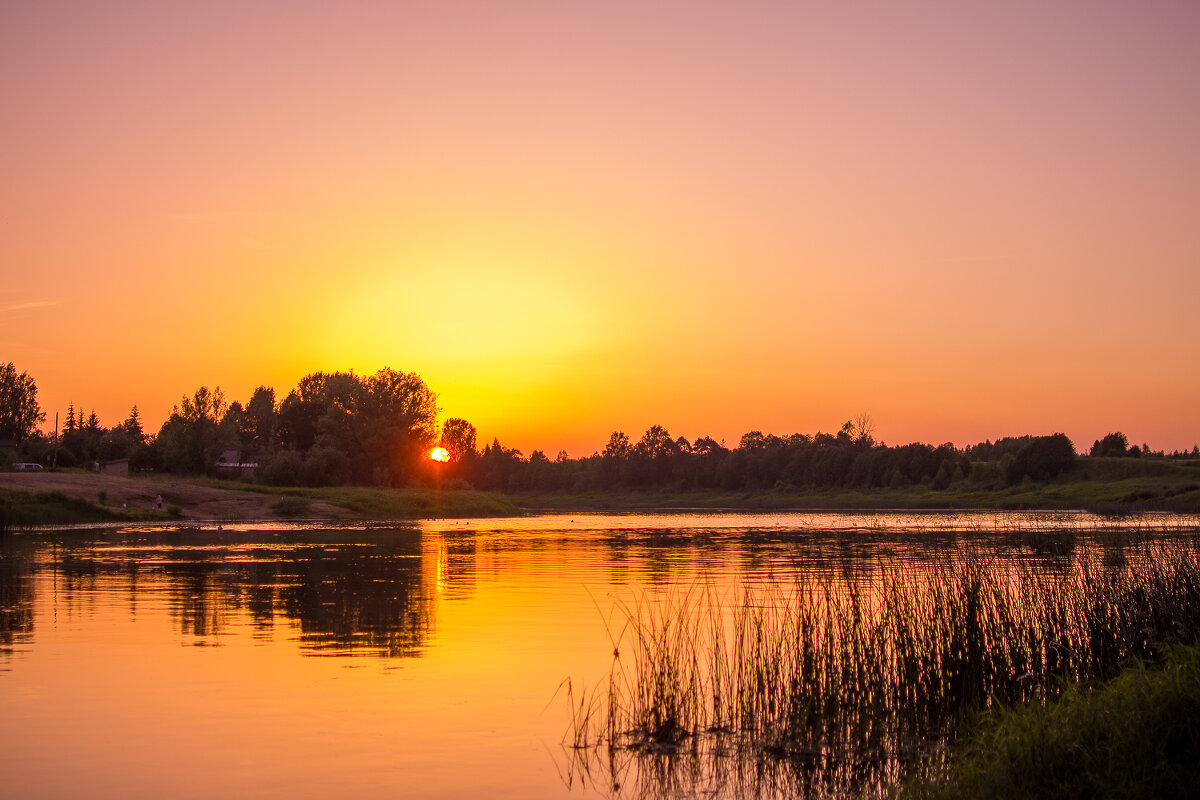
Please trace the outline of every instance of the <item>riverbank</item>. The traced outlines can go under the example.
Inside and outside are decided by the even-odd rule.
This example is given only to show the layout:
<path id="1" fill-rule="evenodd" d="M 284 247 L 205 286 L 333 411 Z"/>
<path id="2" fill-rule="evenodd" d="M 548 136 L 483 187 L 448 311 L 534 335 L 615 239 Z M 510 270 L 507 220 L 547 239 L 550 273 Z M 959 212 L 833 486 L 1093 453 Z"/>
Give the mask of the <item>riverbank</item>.
<path id="1" fill-rule="evenodd" d="M 0 473 L 0 523 L 9 527 L 118 521 L 224 521 L 290 519 L 411 519 L 437 517 L 517 516 L 522 510 L 501 495 L 467 490 L 439 491 L 432 489 L 386 489 L 366 487 L 279 488 L 198 478 L 162 475 L 129 477 L 79 471 Z"/>
<path id="2" fill-rule="evenodd" d="M 455 489 L 441 491 L 426 487 L 391 489 L 372 487 L 272 487 L 248 483 L 166 475 L 118 476 L 80 471 L 0 473 L 0 521 L 10 526 L 140 520 L 400 519 L 451 517 L 498 517 L 540 512 L 607 512 L 692 509 L 749 511 L 820 510 L 870 511 L 887 509 L 1080 510 L 1117 514 L 1163 511 L 1200 514 L 1200 461 L 1169 462 L 1126 459 L 1087 459 L 1055 481 L 986 489 L 966 483 L 941 490 L 921 485 L 899 489 L 802 491 L 787 488 L 733 492 L 717 490 L 618 489 L 596 492 L 571 491 L 502 493 Z"/>

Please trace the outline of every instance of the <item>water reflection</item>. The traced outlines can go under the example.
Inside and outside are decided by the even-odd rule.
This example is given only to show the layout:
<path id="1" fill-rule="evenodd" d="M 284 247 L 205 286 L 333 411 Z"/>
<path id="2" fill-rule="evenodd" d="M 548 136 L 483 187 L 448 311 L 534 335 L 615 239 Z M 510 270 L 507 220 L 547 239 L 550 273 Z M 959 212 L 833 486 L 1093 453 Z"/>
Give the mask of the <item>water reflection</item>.
<path id="1" fill-rule="evenodd" d="M 8 647 L 17 633 L 32 634 L 32 589 L 35 567 L 52 581 L 55 600 L 63 610 L 76 611 L 106 592 L 127 595 L 130 617 L 135 619 L 139 602 L 154 596 L 165 597 L 176 627 L 195 644 L 218 645 L 228 629 L 246 619 L 259 632 L 269 632 L 281 623 L 296 627 L 302 647 L 315 654 L 372 654 L 389 657 L 419 656 L 434 627 L 436 597 L 467 598 L 474 588 L 474 561 L 472 544 L 441 539 L 431 542 L 413 529 L 370 532 L 259 532 L 182 529 L 169 531 L 132 531 L 56 534 L 50 542 L 18 536 L 6 542 L 0 585 L 4 600 L 2 640 Z"/>
<path id="2" fill-rule="evenodd" d="M 338 792 L 360 796 L 477 797 L 482 770 L 463 770 L 461 765 L 488 763 L 487 781 L 518 797 L 564 797 L 587 791 L 622 797 L 812 797 L 880 793 L 893 782 L 908 754 L 873 760 L 815 749 L 780 759 L 746 755 L 736 744 L 561 751 L 561 788 L 547 758 L 568 726 L 547 702 L 562 679 L 583 674 L 595 687 L 614 657 L 605 624 L 618 602 L 662 609 L 682 592 L 712 590 L 724 598 L 807 582 L 864 594 L 897 571 L 920 576 L 925 566 L 986 545 L 997 557 L 1019 554 L 1043 573 L 1069 575 L 1083 556 L 1115 566 L 1140 563 L 1142 537 L 1196 530 L 1195 518 L 1110 521 L 1079 515 L 905 514 L 887 515 L 583 515 L 315 529 L 140 529 L 46 532 L 0 538 L 0 671 L 0 703 L 13 725 L 0 730 L 10 741 L 49 742 L 33 755 L 55 754 L 64 736 L 60 720 L 94 705 L 104 730 L 123 730 L 110 720 L 127 713 L 125 737 L 161 744 L 152 761 L 166 765 L 158 782 L 140 783 L 143 797 L 162 793 L 179 774 L 203 773 L 197 796 L 229 795 L 236 779 L 221 783 L 221 770 L 178 769 L 183 754 L 205 765 L 252 752 L 295 773 L 302 789 L 315 774 L 336 775 Z M 149 774 L 133 754 L 115 748 L 86 774 L 92 780 Z M 29 786 L 45 777 L 16 751 L 0 756 L 0 772 L 21 769 Z M 72 755 L 85 762 L 98 745 L 82 736 Z M 551 790 L 523 791 L 545 772 Z M 629 634 L 619 645 L 627 662 L 634 653 Z M 107 666 L 104 679 L 84 684 L 87 675 Z M 240 733 L 236 748 L 218 749 Z M 821 730 L 827 740 L 850 736 Z"/>
<path id="3" fill-rule="evenodd" d="M 11 655 L 14 649 L 31 641 L 33 632 L 34 592 L 33 568 L 28 549 L 20 546 L 10 538 L 0 535 L 0 654 Z M 4 668 L 4 661 L 0 659 L 0 669 Z"/>

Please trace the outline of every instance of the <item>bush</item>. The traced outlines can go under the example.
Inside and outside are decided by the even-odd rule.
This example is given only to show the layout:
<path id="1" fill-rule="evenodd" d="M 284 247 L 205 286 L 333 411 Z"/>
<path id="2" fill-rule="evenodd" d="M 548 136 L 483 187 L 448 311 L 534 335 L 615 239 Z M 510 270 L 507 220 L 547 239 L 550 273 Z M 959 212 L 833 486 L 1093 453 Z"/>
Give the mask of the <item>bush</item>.
<path id="1" fill-rule="evenodd" d="M 319 446 L 313 448 L 305 458 L 300 471 L 300 481 L 303 486 L 322 486 L 339 485 L 344 482 L 348 468 L 348 461 L 343 453 L 333 448 Z"/>
<path id="2" fill-rule="evenodd" d="M 302 459 L 299 453 L 285 449 L 277 454 L 263 465 L 260 470 L 261 480 L 268 485 L 279 486 L 295 486 L 299 484 L 302 465 Z"/>
<path id="3" fill-rule="evenodd" d="M 276 515 L 282 517 L 297 517 L 302 516 L 308 513 L 310 504 L 309 500 L 305 498 L 292 496 L 286 496 L 281 498 L 270 506 L 270 510 Z"/>
<path id="4" fill-rule="evenodd" d="M 1160 669 L 1133 668 L 1096 691 L 1073 689 L 1048 706 L 1023 706 L 991 713 L 944 773 L 932 781 L 912 785 L 906 796 L 937 798 L 1082 798 L 1105 797 L 1142 798 L 1181 798 L 1197 796 L 1200 778 L 1200 647 L 1175 648 Z"/>

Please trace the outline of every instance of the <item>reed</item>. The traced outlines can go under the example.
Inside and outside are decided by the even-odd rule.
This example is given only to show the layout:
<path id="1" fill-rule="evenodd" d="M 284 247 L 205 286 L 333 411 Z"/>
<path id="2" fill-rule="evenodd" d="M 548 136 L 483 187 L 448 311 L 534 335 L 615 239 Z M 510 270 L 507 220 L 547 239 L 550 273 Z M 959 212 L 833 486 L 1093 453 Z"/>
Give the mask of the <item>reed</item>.
<path id="1" fill-rule="evenodd" d="M 976 547 L 947 548 L 946 556 L 918 565 L 896 559 L 864 569 L 844 568 L 785 587 L 720 593 L 700 585 L 664 601 L 621 606 L 627 625 L 601 700 L 580 705 L 572 724 L 575 746 L 669 757 L 710 753 L 782 760 L 832 779 L 881 788 L 908 771 L 934 766 L 964 718 L 996 705 L 1047 704 L 1071 686 L 1107 680 L 1131 663 L 1159 659 L 1167 643 L 1200 640 L 1200 557 L 1194 539 L 1141 537 L 1126 545 L 1114 542 L 1085 546 L 1055 542 L 1049 555 L 1027 547 L 1022 558 Z"/>

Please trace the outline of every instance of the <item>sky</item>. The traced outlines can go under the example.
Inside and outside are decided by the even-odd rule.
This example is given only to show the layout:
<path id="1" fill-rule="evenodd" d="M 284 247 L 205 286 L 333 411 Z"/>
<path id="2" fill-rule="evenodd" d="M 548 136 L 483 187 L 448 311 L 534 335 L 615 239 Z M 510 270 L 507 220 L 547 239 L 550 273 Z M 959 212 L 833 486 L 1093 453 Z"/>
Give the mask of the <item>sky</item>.
<path id="1" fill-rule="evenodd" d="M 470 419 L 483 441 L 580 457 L 602 448 L 614 429 L 636 438 L 654 423 L 690 440 L 706 434 L 735 445 L 742 432 L 835 432 L 847 418 L 869 413 L 882 441 L 970 444 L 1007 435 L 1067 433 L 1081 449 L 1113 429 L 1166 451 L 1200 443 L 1200 4 L 1192 0 L 947 2 L 585 2 L 538 0 L 507 2 L 41 2 L 0 3 L 0 359 L 35 377 L 48 429 L 71 402 L 116 425 L 135 403 L 151 430 L 201 384 L 244 403 L 258 384 L 274 387 L 280 399 L 310 371 L 416 371 L 438 395 L 443 416 Z"/>

